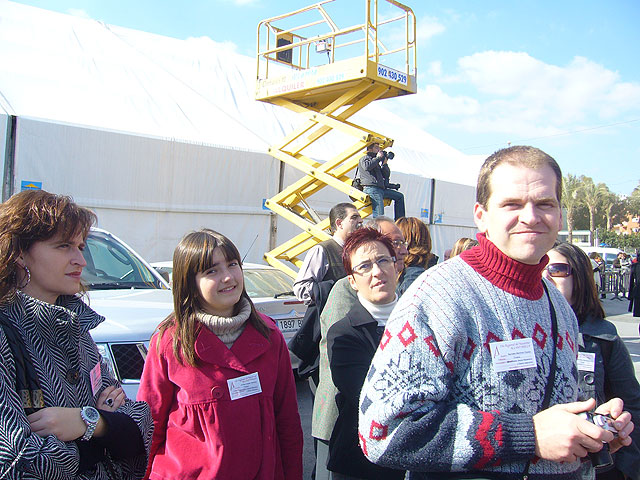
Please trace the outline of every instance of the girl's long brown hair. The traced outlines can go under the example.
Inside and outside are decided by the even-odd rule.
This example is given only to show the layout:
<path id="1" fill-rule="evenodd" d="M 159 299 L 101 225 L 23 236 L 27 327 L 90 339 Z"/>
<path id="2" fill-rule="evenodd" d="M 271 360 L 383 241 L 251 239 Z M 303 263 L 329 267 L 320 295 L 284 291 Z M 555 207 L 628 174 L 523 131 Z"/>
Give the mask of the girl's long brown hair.
<path id="1" fill-rule="evenodd" d="M 17 261 L 21 254 L 28 251 L 35 242 L 48 240 L 59 234 L 64 240 L 70 240 L 80 232 L 85 239 L 92 225 L 96 220 L 95 214 L 88 209 L 78 206 L 71 197 L 54 194 L 41 190 L 27 190 L 16 194 L 0 205 L 0 303 L 5 303 L 11 301 L 18 287 L 19 278 Z"/>
<path id="2" fill-rule="evenodd" d="M 173 336 L 173 351 L 176 358 L 182 365 L 184 361 L 191 366 L 197 366 L 197 358 L 195 350 L 195 341 L 202 325 L 196 318 L 196 313 L 201 310 L 201 299 L 196 281 L 196 274 L 205 271 L 213 266 L 214 251 L 219 247 L 227 261 L 237 260 L 241 266 L 241 258 L 236 246 L 225 236 L 208 228 L 186 234 L 175 249 L 173 256 L 173 288 L 174 312 L 167 317 L 159 326 L 156 347 L 159 348 L 160 340 L 165 331 L 175 325 Z M 248 321 L 268 340 L 271 330 L 258 314 L 243 284 L 241 298 L 245 298 L 250 303 L 251 311 Z M 234 315 L 238 313 L 240 301 L 234 308 Z"/>
<path id="3" fill-rule="evenodd" d="M 405 266 L 412 266 L 416 265 L 424 268 L 428 268 L 429 262 L 433 256 L 431 252 L 432 246 L 432 240 L 427 225 L 419 219 L 414 217 L 401 217 L 396 222 L 404 237 L 408 244 L 407 249 L 409 254 L 405 259 Z"/>

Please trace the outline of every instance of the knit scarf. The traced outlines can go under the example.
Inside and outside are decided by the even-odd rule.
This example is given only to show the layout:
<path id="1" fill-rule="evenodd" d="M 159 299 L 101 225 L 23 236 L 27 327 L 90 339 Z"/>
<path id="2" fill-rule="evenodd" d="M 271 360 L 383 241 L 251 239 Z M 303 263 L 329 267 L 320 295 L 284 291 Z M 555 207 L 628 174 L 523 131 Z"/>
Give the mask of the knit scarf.
<path id="1" fill-rule="evenodd" d="M 357 295 L 358 299 L 361 304 L 377 322 L 379 326 L 384 326 L 392 311 L 396 304 L 397 304 L 398 296 L 396 295 L 393 301 L 387 304 L 375 304 L 368 301 L 358 292 Z"/>
<path id="2" fill-rule="evenodd" d="M 220 338 L 220 339 L 229 349 L 242 333 L 244 329 L 251 312 L 251 307 L 249 301 L 245 298 L 240 298 L 240 309 L 237 315 L 230 317 L 225 317 L 208 314 L 201 311 L 196 313 L 197 319 L 211 331 Z"/>
<path id="3" fill-rule="evenodd" d="M 461 258 L 478 273 L 495 286 L 516 296 L 530 300 L 537 300 L 541 298 L 544 292 L 541 279 L 543 271 L 548 262 L 548 257 L 546 253 L 537 265 L 528 265 L 508 257 L 491 242 L 485 234 L 481 233 L 476 235 L 479 245 L 461 253 Z"/>

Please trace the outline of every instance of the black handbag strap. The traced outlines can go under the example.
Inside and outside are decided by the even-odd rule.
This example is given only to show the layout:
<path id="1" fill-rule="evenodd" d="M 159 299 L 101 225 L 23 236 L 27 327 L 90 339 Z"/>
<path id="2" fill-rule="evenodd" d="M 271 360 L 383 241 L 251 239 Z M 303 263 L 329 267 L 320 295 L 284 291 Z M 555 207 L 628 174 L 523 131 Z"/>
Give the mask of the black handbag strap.
<path id="1" fill-rule="evenodd" d="M 555 381 L 556 371 L 556 357 L 558 333 L 557 316 L 546 285 L 543 280 L 543 287 L 548 300 L 550 312 L 552 332 L 552 339 L 553 343 L 552 350 L 552 356 L 549 375 L 545 390 L 541 411 L 546 410 L 549 406 L 552 392 Z M 530 459 L 527 463 L 523 473 L 523 480 L 527 480 L 531 461 Z"/>

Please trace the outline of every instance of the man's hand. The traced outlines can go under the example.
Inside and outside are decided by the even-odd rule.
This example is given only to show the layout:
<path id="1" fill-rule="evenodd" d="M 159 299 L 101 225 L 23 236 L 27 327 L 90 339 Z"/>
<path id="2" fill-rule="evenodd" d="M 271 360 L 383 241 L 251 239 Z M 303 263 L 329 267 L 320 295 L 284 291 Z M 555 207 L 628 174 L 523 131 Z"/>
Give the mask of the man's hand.
<path id="1" fill-rule="evenodd" d="M 536 442 L 535 452 L 538 457 L 557 462 L 572 462 L 584 457 L 590 452 L 596 452 L 602 449 L 603 442 L 611 442 L 614 438 L 613 434 L 575 415 L 579 413 L 591 410 L 597 405 L 593 398 L 587 401 L 562 404 L 553 406 L 533 416 L 533 420 Z M 624 424 L 624 418 L 620 421 Z"/>
<path id="2" fill-rule="evenodd" d="M 614 426 L 618 432 L 617 436 L 614 440 L 609 442 L 611 454 L 623 447 L 631 444 L 632 442 L 630 435 L 634 428 L 630 413 L 623 411 L 623 402 L 620 398 L 615 398 L 601 405 L 596 409 L 596 413 L 605 414 L 609 414 L 614 420 Z"/>

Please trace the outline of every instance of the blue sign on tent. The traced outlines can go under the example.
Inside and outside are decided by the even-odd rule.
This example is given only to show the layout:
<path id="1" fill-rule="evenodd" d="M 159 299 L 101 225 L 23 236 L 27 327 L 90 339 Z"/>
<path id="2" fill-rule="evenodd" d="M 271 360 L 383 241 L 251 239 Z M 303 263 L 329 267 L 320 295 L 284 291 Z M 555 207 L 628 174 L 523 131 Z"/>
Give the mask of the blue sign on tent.
<path id="1" fill-rule="evenodd" d="M 21 191 L 30 190 L 42 190 L 42 182 L 30 181 L 23 181 L 25 180 L 21 181 Z"/>
<path id="2" fill-rule="evenodd" d="M 428 218 L 429 216 L 429 209 L 427 208 L 421 208 L 420 212 L 420 216 L 423 218 Z"/>

